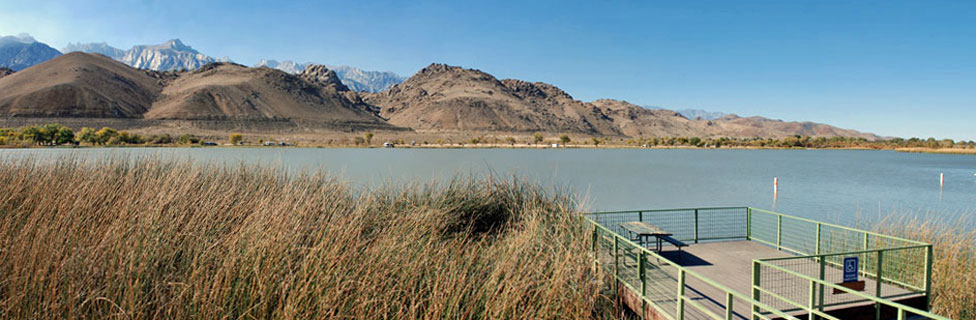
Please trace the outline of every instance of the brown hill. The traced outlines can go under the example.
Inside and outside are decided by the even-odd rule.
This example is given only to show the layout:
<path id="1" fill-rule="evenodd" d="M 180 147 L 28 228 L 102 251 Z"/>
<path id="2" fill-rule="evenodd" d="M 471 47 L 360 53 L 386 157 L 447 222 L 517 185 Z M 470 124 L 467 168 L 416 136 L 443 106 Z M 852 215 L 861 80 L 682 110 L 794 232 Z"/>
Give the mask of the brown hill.
<path id="1" fill-rule="evenodd" d="M 367 102 L 379 107 L 381 115 L 389 119 L 391 124 L 425 130 L 525 132 L 538 131 L 579 133 L 597 135 L 621 135 L 620 131 L 608 117 L 592 106 L 576 100 L 558 88 L 544 83 L 533 83 L 517 80 L 500 80 L 482 71 L 438 64 L 431 64 L 403 83 L 394 86 L 386 91 L 368 96 Z"/>
<path id="2" fill-rule="evenodd" d="M 140 118 L 149 107 L 162 88 L 161 81 L 148 72 L 131 68 L 108 57 L 77 52 L 61 56 L 4 77 L 0 78 L 0 115 L 19 117 L 97 117 L 120 118 Z"/>
<path id="3" fill-rule="evenodd" d="M 336 81 L 329 81 L 336 76 L 327 69 L 312 65 L 304 73 L 298 76 L 268 68 L 252 68 L 230 63 L 213 63 L 179 76 L 165 87 L 158 100 L 145 115 L 146 119 L 263 121 L 270 120 L 308 120 L 340 125 L 362 125 L 393 128 L 376 115 L 368 111 L 368 107 L 362 103 L 358 96 Z"/>
<path id="4" fill-rule="evenodd" d="M 621 100 L 601 99 L 590 103 L 609 116 L 625 135 L 633 137 L 661 137 L 666 136 L 670 137 L 681 136 L 702 136 L 699 126 L 692 120 L 686 118 L 674 111 L 662 109 L 648 109 Z"/>
<path id="5" fill-rule="evenodd" d="M 647 109 L 624 101 L 608 99 L 603 99 L 590 102 L 612 118 L 625 134 L 629 136 L 659 137 L 664 136 L 732 137 L 745 138 L 761 137 L 766 138 L 783 138 L 796 135 L 818 137 L 854 137 L 872 140 L 881 139 L 876 135 L 847 129 L 843 129 L 824 124 L 809 122 L 789 122 L 761 117 L 749 117 L 745 118 L 734 115 L 729 115 L 716 120 L 688 119 L 674 111 L 662 109 Z"/>

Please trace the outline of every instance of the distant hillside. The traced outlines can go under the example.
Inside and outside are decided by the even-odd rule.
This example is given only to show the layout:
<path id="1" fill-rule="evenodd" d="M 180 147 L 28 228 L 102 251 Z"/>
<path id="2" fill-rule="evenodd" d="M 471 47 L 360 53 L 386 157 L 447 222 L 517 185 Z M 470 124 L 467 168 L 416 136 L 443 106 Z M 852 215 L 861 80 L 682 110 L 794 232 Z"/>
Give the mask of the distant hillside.
<path id="1" fill-rule="evenodd" d="M 37 41 L 32 37 L 26 34 L 22 34 L 17 36 L 8 36 L 0 37 L 0 67 L 5 67 L 17 71 L 22 70 L 61 55 L 59 51 L 43 43 Z"/>
<path id="2" fill-rule="evenodd" d="M 638 106 L 624 101 L 609 99 L 600 99 L 590 103 L 609 116 L 625 135 L 633 137 L 692 136 L 705 136 L 694 122 L 674 111 L 665 109 L 650 109 Z"/>
<path id="3" fill-rule="evenodd" d="M 623 128 L 625 134 L 632 136 L 678 136 L 760 138 L 784 138 L 797 135 L 819 137 L 852 137 L 876 140 L 880 138 L 876 135 L 847 129 L 843 129 L 824 124 L 809 122 L 788 122 L 760 117 L 751 117 L 745 118 L 734 115 L 726 115 L 717 119 L 708 120 L 698 117 L 691 119 L 677 112 L 665 109 L 649 109 L 618 100 L 604 99 L 592 102 L 614 118 L 615 122 Z"/>
<path id="4" fill-rule="evenodd" d="M 759 137 L 782 138 L 796 135 L 833 137 L 837 136 L 879 139 L 876 135 L 810 122 L 787 122 L 759 117 L 744 118 L 728 115 L 712 120 L 687 117 L 675 111 L 663 109 L 649 109 L 618 100 L 604 99 L 587 103 L 573 99 L 569 94 L 550 84 L 510 79 L 498 80 L 489 74 L 476 70 L 438 64 L 432 64 L 404 82 L 386 91 L 367 96 L 367 102 L 378 107 L 382 116 L 387 117 L 392 124 L 428 131 L 462 131 L 529 132 L 538 131 L 610 136 L 648 137 L 679 136 L 755 138 Z"/>
<path id="5" fill-rule="evenodd" d="M 367 125 L 375 127 L 391 127 L 370 111 L 357 96 L 341 85 L 330 70 L 313 66 L 308 67 L 309 72 L 298 75 L 293 75 L 277 70 L 266 68 L 252 68 L 230 63 L 214 63 L 180 76 L 164 88 L 161 97 L 145 115 L 146 119 L 246 120 L 273 120 L 294 119 L 318 121 L 349 125 Z"/>
<path id="6" fill-rule="evenodd" d="M 392 124 L 417 129 L 440 131 L 498 131 L 521 132 L 543 131 L 552 132 L 572 132 L 596 135 L 621 135 L 620 129 L 611 120 L 592 106 L 576 100 L 558 88 L 544 83 L 532 83 L 519 80 L 498 80 L 489 74 L 476 70 L 438 64 L 431 64 L 404 82 L 382 92 L 368 96 L 367 102 L 379 106 L 383 117 L 387 117 Z"/>
<path id="7" fill-rule="evenodd" d="M 363 70 L 359 68 L 348 66 L 340 66 L 326 65 L 330 68 L 335 71 L 341 81 L 352 90 L 362 92 L 379 92 L 388 89 L 396 84 L 402 83 L 406 79 L 392 72 L 370 71 Z M 254 66 L 259 67 L 264 66 L 281 70 L 290 73 L 297 74 L 304 70 L 309 63 L 297 63 L 290 60 L 279 61 L 262 59 Z"/>
<path id="8" fill-rule="evenodd" d="M 162 72 L 136 69 L 102 55 L 74 52 L 45 62 L 31 68 L 0 78 L 0 118 L 65 118 L 120 119 L 163 121 L 206 121 L 216 128 L 221 122 L 236 123 L 251 122 L 261 124 L 272 122 L 295 128 L 323 128 L 335 130 L 370 130 L 377 129 L 402 130 L 385 122 L 356 94 L 340 83 L 334 72 L 322 66 L 311 65 L 302 74 L 294 75 L 268 68 L 252 68 L 230 63 L 211 63 L 191 72 Z"/>
<path id="9" fill-rule="evenodd" d="M 18 117 L 97 117 L 120 118 L 140 118 L 147 111 L 162 88 L 162 81 L 145 71 L 134 69 L 104 56 L 79 53 L 70 53 L 50 60 L 0 79 L 0 115 Z"/>

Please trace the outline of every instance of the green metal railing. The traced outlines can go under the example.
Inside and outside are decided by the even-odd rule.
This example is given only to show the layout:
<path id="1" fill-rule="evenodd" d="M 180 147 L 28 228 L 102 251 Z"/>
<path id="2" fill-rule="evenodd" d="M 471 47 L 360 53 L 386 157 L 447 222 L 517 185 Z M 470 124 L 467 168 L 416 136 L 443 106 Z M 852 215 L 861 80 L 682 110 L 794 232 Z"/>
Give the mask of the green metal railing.
<path id="1" fill-rule="evenodd" d="M 593 248 L 606 271 L 612 269 L 614 278 L 632 291 L 639 293 L 645 303 L 672 319 L 698 318 L 731 319 L 734 312 L 731 306 L 738 299 L 752 308 L 751 318 L 782 317 L 789 312 L 800 311 L 825 319 L 835 319 L 824 312 L 825 307 L 857 303 L 875 304 L 878 317 L 882 308 L 896 308 L 900 314 L 921 316 L 933 319 L 944 319 L 933 314 L 895 303 L 889 300 L 910 295 L 923 295 L 927 300 L 931 293 L 932 248 L 930 244 L 749 207 L 720 207 L 604 212 L 590 213 L 585 220 L 593 224 Z M 620 222 L 645 221 L 672 232 L 678 240 L 694 243 L 745 240 L 760 243 L 795 256 L 753 261 L 753 291 L 748 295 L 738 293 L 670 261 L 624 237 L 627 233 L 620 226 Z M 835 270 L 841 266 L 843 257 L 860 256 L 860 275 L 873 281 L 872 295 L 861 293 L 849 295 L 826 295 L 824 290 L 837 288 L 831 277 L 839 274 Z M 724 292 L 729 303 L 705 306 L 684 292 L 689 276 L 701 286 L 709 286 Z M 704 301 L 714 301 L 717 297 L 710 297 Z M 837 291 L 847 292 L 852 290 L 845 288 Z"/>
<path id="2" fill-rule="evenodd" d="M 754 300 L 749 295 L 738 292 L 669 260 L 635 243 L 586 216 L 583 220 L 593 226 L 592 248 L 597 257 L 596 261 L 602 270 L 606 270 L 613 276 L 613 289 L 616 293 L 620 284 L 641 298 L 641 313 L 649 307 L 671 320 L 690 319 L 737 319 L 742 317 L 735 314 L 734 306 L 743 303 L 758 311 L 750 316 L 751 319 L 799 319 L 784 312 Z M 724 294 L 724 306 L 707 305 L 699 301 L 700 297 L 692 296 L 687 288 L 690 281 L 717 289 Z"/>
<path id="3" fill-rule="evenodd" d="M 948 318 L 939 316 L 923 310 L 900 304 L 884 298 L 863 293 L 837 284 L 813 277 L 772 264 L 768 261 L 755 260 L 753 267 L 755 275 L 753 288 L 754 294 L 768 294 L 782 300 L 790 300 L 760 286 L 758 282 L 760 272 L 757 270 L 771 270 L 775 272 L 784 273 L 801 280 L 807 285 L 803 286 L 807 294 L 806 298 L 807 304 L 801 308 L 809 313 L 813 319 L 812 315 L 823 316 L 823 301 L 825 294 L 825 290 L 839 291 L 866 301 L 874 303 L 875 307 L 875 318 L 879 320 L 882 316 L 882 307 L 887 307 L 896 310 L 897 319 L 902 320 L 909 317 L 942 320 L 951 320 Z M 880 292 L 881 288 L 880 281 L 876 289 Z"/>

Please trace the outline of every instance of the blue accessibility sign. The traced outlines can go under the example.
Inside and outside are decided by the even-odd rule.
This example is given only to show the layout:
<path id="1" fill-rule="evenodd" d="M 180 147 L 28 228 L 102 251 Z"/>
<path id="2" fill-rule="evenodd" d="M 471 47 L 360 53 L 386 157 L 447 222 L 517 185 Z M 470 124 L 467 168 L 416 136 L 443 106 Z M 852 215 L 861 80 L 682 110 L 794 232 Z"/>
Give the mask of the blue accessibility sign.
<path id="1" fill-rule="evenodd" d="M 859 262 L 858 257 L 845 257 L 843 261 L 843 282 L 854 282 L 858 281 L 858 276 Z"/>

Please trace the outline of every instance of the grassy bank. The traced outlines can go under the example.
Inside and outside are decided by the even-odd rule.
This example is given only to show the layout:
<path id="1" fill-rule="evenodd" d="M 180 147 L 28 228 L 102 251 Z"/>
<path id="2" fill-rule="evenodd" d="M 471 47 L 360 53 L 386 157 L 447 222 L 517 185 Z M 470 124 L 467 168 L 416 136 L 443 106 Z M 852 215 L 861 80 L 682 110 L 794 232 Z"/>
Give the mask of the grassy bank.
<path id="1" fill-rule="evenodd" d="M 0 318 L 123 318 L 128 319 L 173 318 L 227 319 L 256 318 L 404 318 L 551 318 L 602 318 L 613 312 L 600 292 L 587 250 L 587 236 L 569 199 L 520 182 L 462 181 L 439 187 L 420 186 L 356 193 L 343 184 L 321 175 L 291 175 L 264 168 L 207 166 L 149 160 L 88 163 L 65 160 L 47 164 L 28 161 L 0 165 Z"/>
<path id="2" fill-rule="evenodd" d="M 899 148 L 895 150 L 900 152 L 921 153 L 930 153 L 953 154 L 965 154 L 976 155 L 976 149 L 964 148 Z"/>
<path id="3" fill-rule="evenodd" d="M 923 221 L 915 219 L 904 219 L 883 224 L 876 231 L 926 242 L 933 244 L 934 257 L 932 282 L 933 290 L 932 311 L 937 314 L 949 317 L 953 319 L 976 319 L 976 230 L 967 230 L 966 226 L 971 225 L 964 221 Z"/>

